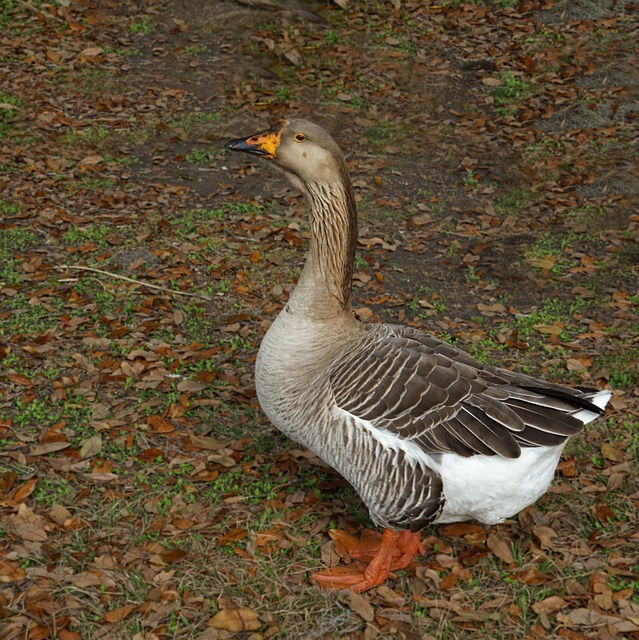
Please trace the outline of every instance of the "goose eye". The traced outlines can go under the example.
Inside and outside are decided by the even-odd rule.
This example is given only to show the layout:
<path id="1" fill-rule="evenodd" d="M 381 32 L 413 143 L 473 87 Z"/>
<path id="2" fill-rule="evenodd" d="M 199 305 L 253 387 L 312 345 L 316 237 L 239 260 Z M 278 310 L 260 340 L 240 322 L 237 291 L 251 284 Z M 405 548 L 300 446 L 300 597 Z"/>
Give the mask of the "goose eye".
<path id="1" fill-rule="evenodd" d="M 294 136 L 295 141 L 300 142 L 304 142 L 306 139 L 306 135 L 300 132 L 301 133 L 296 133 Z"/>

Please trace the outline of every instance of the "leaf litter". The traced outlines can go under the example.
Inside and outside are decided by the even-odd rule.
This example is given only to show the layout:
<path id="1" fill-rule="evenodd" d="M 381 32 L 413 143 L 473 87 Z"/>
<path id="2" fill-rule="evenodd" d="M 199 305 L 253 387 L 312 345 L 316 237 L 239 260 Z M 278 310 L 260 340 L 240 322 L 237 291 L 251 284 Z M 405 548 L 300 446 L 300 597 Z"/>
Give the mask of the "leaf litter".
<path id="1" fill-rule="evenodd" d="M 639 638 L 637 531 L 639 432 L 639 331 L 637 167 L 636 6 L 629 2 L 390 3 L 228 3 L 4 3 L 0 15 L 3 70 L 0 74 L 0 330 L 0 638 L 15 638 L 434 638 Z M 311 571 L 349 556 L 369 520 L 346 483 L 312 455 L 273 432 L 257 406 L 252 377 L 256 347 L 294 284 L 309 236 L 299 195 L 250 161 L 233 163 L 220 152 L 221 141 L 293 113 L 321 119 L 347 151 L 360 209 L 360 244 L 354 279 L 357 316 L 364 321 L 391 320 L 434 331 L 484 359 L 571 384 L 612 386 L 610 413 L 568 447 L 551 492 L 516 518 L 491 528 L 465 522 L 424 531 L 426 555 L 393 581 L 361 596 L 317 592 L 307 579 Z"/>

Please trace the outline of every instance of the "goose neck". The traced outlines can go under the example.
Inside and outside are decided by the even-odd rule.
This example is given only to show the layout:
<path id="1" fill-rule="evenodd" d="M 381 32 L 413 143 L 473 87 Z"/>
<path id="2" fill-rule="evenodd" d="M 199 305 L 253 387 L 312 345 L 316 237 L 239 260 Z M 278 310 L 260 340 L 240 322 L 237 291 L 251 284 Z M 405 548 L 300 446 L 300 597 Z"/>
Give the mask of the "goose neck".
<path id="1" fill-rule="evenodd" d="M 306 313 L 320 319 L 327 319 L 339 315 L 351 315 L 351 297 L 352 277 L 357 237 L 357 220 L 355 202 L 350 181 L 344 170 L 342 180 L 331 183 L 304 184 L 304 190 L 309 203 L 311 236 L 310 247 L 306 263 L 290 302 L 291 307 L 304 308 Z"/>

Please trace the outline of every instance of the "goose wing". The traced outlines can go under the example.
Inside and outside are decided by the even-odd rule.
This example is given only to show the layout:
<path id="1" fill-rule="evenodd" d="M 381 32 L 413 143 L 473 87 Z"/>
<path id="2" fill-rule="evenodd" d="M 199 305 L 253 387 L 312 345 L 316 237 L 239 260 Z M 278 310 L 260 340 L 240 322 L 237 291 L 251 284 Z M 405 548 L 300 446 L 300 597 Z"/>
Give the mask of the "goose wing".
<path id="1" fill-rule="evenodd" d="M 522 447 L 554 446 L 563 443 L 566 438 L 580 431 L 585 421 L 574 415 L 584 410 L 597 415 L 602 411 L 590 401 L 595 392 L 572 389 L 495 367 L 487 367 L 464 352 L 430 335 L 406 327 L 389 327 L 390 332 L 382 336 L 371 330 L 358 347 L 335 365 L 330 374 L 332 392 L 339 407 L 378 428 L 414 442 L 428 453 L 452 452 L 466 457 L 478 454 L 518 458 Z"/>

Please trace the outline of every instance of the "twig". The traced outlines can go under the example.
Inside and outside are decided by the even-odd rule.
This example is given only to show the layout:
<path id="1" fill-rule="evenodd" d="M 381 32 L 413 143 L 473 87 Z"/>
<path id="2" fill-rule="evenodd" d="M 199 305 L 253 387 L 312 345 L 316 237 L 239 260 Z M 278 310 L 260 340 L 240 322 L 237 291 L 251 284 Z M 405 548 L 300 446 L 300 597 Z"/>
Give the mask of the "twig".
<path id="1" fill-rule="evenodd" d="M 79 265 L 62 265 L 54 267 L 58 270 L 72 269 L 92 272 L 133 283 L 137 285 L 145 287 L 178 295 L 201 299 L 210 302 L 211 298 L 207 296 L 175 290 L 165 287 L 141 281 L 121 275 L 103 270 Z"/>

